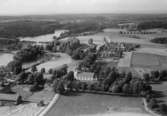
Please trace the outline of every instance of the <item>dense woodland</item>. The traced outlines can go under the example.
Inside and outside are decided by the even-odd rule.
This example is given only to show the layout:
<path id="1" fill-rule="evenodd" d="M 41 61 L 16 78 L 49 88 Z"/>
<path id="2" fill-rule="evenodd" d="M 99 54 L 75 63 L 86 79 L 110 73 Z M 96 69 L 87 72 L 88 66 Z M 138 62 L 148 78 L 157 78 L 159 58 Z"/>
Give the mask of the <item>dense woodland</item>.
<path id="1" fill-rule="evenodd" d="M 19 37 L 32 37 L 41 35 L 55 33 L 53 32 L 57 29 L 68 29 L 70 35 L 77 34 L 84 32 L 93 31 L 97 31 L 101 29 L 101 26 L 98 25 L 98 23 L 90 22 L 75 23 L 61 24 L 60 23 L 55 21 L 56 22 L 42 21 L 13 21 L 15 22 L 4 23 L 0 23 L 0 37 L 8 38 L 13 39 L 15 39 Z"/>
<path id="2" fill-rule="evenodd" d="M 162 28 L 167 29 L 167 21 L 148 21 L 146 22 L 141 22 L 138 26 L 139 31 L 140 30 L 147 29 Z"/>
<path id="3" fill-rule="evenodd" d="M 22 70 L 22 64 L 26 62 L 31 62 L 36 60 L 40 58 L 44 55 L 43 47 L 39 46 L 29 46 L 26 48 L 22 49 L 15 54 L 14 59 L 14 60 L 8 63 L 7 67 L 9 70 L 10 71 L 14 73 L 15 74 L 19 74 Z"/>
<path id="4" fill-rule="evenodd" d="M 161 44 L 166 44 L 167 42 L 167 37 L 162 37 L 158 38 L 155 38 L 151 40 L 151 42 Z"/>
<path id="5" fill-rule="evenodd" d="M 104 28 L 108 28 L 117 27 L 119 23 L 124 23 L 133 22 L 139 24 L 139 29 L 161 28 L 167 28 L 167 23 L 166 16 L 164 15 L 157 15 L 159 16 L 153 15 L 132 15 L 128 14 L 126 15 L 101 14 L 95 14 L 87 15 L 85 14 L 81 15 L 77 14 L 79 15 L 59 15 L 53 16 L 33 16 L 13 17 L 0 17 L 0 37 L 9 38 L 16 39 L 14 38 L 21 37 L 31 37 L 36 36 L 53 33 L 57 29 L 67 29 L 71 32 L 68 33 L 72 35 L 74 34 L 78 34 L 83 32 L 94 31 L 100 31 Z M 8 22 L 5 21 L 7 20 Z"/>

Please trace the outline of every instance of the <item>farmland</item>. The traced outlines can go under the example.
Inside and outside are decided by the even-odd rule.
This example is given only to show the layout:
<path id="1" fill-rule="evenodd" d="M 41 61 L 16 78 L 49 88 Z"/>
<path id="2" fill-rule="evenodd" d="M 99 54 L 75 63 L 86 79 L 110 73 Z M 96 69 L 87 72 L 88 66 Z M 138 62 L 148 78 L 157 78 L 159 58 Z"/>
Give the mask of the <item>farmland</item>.
<path id="1" fill-rule="evenodd" d="M 141 98 L 136 98 L 122 97 L 112 96 L 102 95 L 84 94 L 79 94 L 75 95 L 74 93 L 74 96 L 61 96 L 58 101 L 55 105 L 47 115 L 48 116 L 52 116 L 52 114 L 53 114 L 61 116 L 76 116 L 80 115 L 81 116 L 97 115 L 101 114 L 102 115 L 106 113 L 113 112 L 132 112 L 132 113 L 141 115 L 148 114 L 144 111 Z M 129 103 L 130 101 L 130 105 Z"/>
<path id="2" fill-rule="evenodd" d="M 96 61 L 100 60 L 106 62 L 106 67 L 101 67 L 105 69 L 107 67 L 113 69 L 113 67 L 119 68 L 118 72 L 122 69 L 127 73 L 131 72 L 136 82 L 140 80 L 142 82 L 143 73 L 148 72 L 152 70 L 167 69 L 167 62 L 166 45 L 163 45 L 150 42 L 150 38 L 159 36 L 161 34 L 143 35 L 141 33 L 141 39 L 138 39 L 126 36 L 120 35 L 121 29 L 118 29 L 117 25 L 120 21 L 116 22 L 113 21 L 111 25 L 109 25 L 111 20 L 103 21 L 99 21 L 98 19 L 94 21 L 97 17 L 89 18 L 85 19 L 78 23 L 75 18 L 68 22 L 63 22 L 64 20 L 48 20 L 33 21 L 29 19 L 26 21 L 12 21 L 9 23 L 0 24 L 3 28 L 0 28 L 0 35 L 9 39 L 23 38 L 23 40 L 33 40 L 34 42 L 38 42 L 42 40 L 52 42 L 54 47 L 61 45 L 60 43 L 57 44 L 53 39 L 53 32 L 57 29 L 68 29 L 70 32 L 68 36 L 64 40 L 70 39 L 66 44 L 62 44 L 65 51 L 62 51 L 62 56 L 57 58 L 53 58 L 49 61 L 38 65 L 36 70 L 39 71 L 45 68 L 44 73 L 48 73 L 51 71 L 51 74 L 45 74 L 44 76 L 48 75 L 52 78 L 59 80 L 58 78 L 65 79 L 67 81 L 62 81 L 64 85 L 68 81 L 72 85 L 70 81 L 75 81 L 72 78 L 68 80 L 69 76 L 73 75 L 72 71 L 76 70 L 76 66 L 78 66 L 79 62 L 82 58 L 78 62 L 73 61 L 70 56 L 66 54 L 66 50 L 72 50 L 69 52 L 73 52 L 77 48 L 71 49 L 76 41 L 72 42 L 72 39 L 76 40 L 78 39 L 83 44 L 88 44 L 91 37 L 94 43 L 99 47 L 104 44 L 104 38 L 106 38 L 109 42 L 138 44 L 141 45 L 141 48 L 134 49 L 137 51 L 130 51 L 123 53 L 123 57 L 121 57 L 115 60 L 114 58 L 110 57 L 96 60 Z M 61 116 L 75 116 L 82 115 L 80 116 L 99 115 L 108 115 L 112 112 L 112 115 L 120 116 L 124 114 L 136 116 L 150 116 L 145 110 L 142 103 L 142 99 L 138 97 L 131 97 L 111 96 L 107 95 L 87 94 L 77 93 L 77 92 L 71 95 L 61 95 L 57 102 L 50 110 L 47 115 L 48 116 L 56 115 Z M 113 87 L 117 87 L 121 94 L 125 89 L 123 94 L 127 94 L 132 89 L 129 89 L 137 86 L 137 89 L 133 90 L 138 90 L 138 86 L 135 82 L 132 87 L 133 82 L 127 78 L 122 77 L 125 79 L 116 79 L 109 84 L 108 89 L 104 90 L 102 84 L 107 85 L 108 80 L 105 80 L 106 83 L 99 82 L 101 87 L 99 90 L 95 87 L 88 87 L 84 90 L 90 91 L 94 89 L 97 91 L 109 91 L 109 87 Z M 53 96 L 52 92 L 46 90 L 40 92 L 28 93 L 30 87 L 20 87 L 20 88 L 16 86 L 17 93 L 21 94 L 23 97 L 25 96 L 34 101 L 39 102 L 43 99 L 47 100 L 47 104 Z M 67 74 L 62 76 L 58 69 L 54 72 L 50 70 L 60 66 L 65 63 L 69 65 Z M 161 90 L 166 95 L 166 82 L 161 85 L 153 85 L 153 90 Z M 54 51 L 51 46 L 52 50 L 45 50 L 50 53 L 59 52 L 57 49 Z M 68 88 L 66 89 L 72 91 L 76 89 L 71 87 L 73 86 L 68 86 L 68 82 L 67 84 Z M 108 77 L 109 80 L 115 76 L 111 75 L 108 76 L 105 74 L 104 79 Z M 92 31 L 96 33 L 85 35 L 83 35 L 83 32 L 92 32 Z M 48 85 L 53 84 L 53 80 L 48 80 L 50 81 L 46 81 Z M 166 102 L 166 97 L 159 98 Z M 114 94 L 114 89 L 110 88 L 112 89 L 110 92 Z M 167 34 L 164 28 L 164 37 Z M 86 53 L 85 57 L 89 55 L 85 49 Z M 91 65 L 87 61 L 85 64 Z M 118 78 L 122 73 L 118 73 Z M 70 34 L 75 36 L 71 38 Z M 142 94 L 137 91 L 138 95 Z M 23 84 L 27 83 L 23 80 Z M 35 71 L 30 71 L 34 74 Z M 127 86 L 128 88 L 128 92 L 126 90 Z M 98 72 L 102 71 L 101 68 Z M 125 88 L 122 87 L 126 84 Z M 22 78 L 20 75 L 20 81 Z M 117 85 L 123 85 L 120 87 Z M 42 86 L 45 88 L 45 85 Z M 90 18 L 91 20 L 87 20 Z M 58 85 L 56 82 L 56 86 Z"/>

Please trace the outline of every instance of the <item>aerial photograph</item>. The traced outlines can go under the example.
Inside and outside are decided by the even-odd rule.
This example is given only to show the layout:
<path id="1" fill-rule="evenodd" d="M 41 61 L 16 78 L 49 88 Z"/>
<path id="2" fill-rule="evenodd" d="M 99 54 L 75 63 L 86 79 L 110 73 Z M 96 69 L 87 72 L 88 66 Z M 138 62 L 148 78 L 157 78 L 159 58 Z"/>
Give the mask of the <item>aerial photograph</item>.
<path id="1" fill-rule="evenodd" d="M 0 0 L 0 116 L 167 116 L 167 0 Z"/>

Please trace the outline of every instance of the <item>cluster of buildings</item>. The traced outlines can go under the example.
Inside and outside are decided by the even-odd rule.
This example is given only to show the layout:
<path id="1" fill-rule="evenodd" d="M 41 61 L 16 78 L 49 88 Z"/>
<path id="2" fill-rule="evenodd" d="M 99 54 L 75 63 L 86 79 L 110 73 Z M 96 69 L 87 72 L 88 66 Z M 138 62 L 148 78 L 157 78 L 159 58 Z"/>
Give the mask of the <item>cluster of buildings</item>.
<path id="1" fill-rule="evenodd" d="M 130 31 L 134 31 L 138 29 L 138 24 L 136 23 L 122 23 L 118 24 L 118 25 L 120 29 L 125 29 Z"/>
<path id="2" fill-rule="evenodd" d="M 125 35 L 140 34 L 145 34 L 143 35 L 148 34 L 155 34 L 159 31 L 155 30 L 157 31 L 153 30 L 139 30 L 138 27 L 139 27 L 137 23 L 122 23 L 118 24 L 118 26 L 121 30 L 120 33 L 121 35 Z"/>
<path id="3" fill-rule="evenodd" d="M 97 54 L 99 58 L 115 57 L 121 58 L 123 54 L 123 51 L 125 51 L 125 47 L 124 44 L 120 43 L 109 42 L 106 38 L 104 38 L 104 42 L 105 44 L 103 46 L 99 47 L 98 52 Z"/>

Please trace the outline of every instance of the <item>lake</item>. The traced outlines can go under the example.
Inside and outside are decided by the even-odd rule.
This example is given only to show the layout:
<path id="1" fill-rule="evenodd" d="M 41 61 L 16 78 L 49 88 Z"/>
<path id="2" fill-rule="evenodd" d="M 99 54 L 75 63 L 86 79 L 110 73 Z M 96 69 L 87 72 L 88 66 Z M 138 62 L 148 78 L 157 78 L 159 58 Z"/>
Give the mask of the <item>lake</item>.
<path id="1" fill-rule="evenodd" d="M 4 66 L 8 64 L 9 62 L 13 60 L 13 54 L 7 53 L 0 53 L 0 66 Z"/>
<path id="2" fill-rule="evenodd" d="M 61 34 L 67 32 L 67 30 L 54 30 L 56 31 L 52 34 L 48 34 L 34 37 L 27 37 L 21 38 L 23 37 L 19 38 L 21 42 L 22 41 L 30 41 L 39 43 L 40 42 L 49 42 L 53 41 L 53 36 L 60 37 Z"/>

